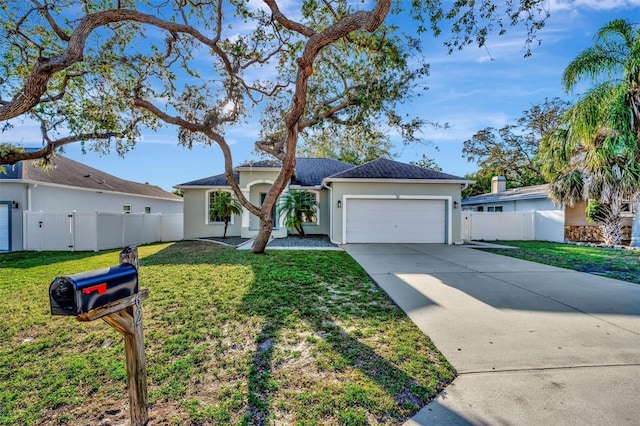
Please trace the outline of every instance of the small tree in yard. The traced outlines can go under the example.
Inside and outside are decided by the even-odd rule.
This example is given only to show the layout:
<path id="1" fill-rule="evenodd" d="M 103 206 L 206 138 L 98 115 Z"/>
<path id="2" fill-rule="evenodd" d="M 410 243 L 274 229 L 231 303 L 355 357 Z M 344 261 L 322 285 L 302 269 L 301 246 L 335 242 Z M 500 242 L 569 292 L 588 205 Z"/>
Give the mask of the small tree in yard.
<path id="1" fill-rule="evenodd" d="M 306 236 L 304 229 L 304 224 L 312 221 L 315 219 L 319 205 L 314 194 L 308 191 L 300 190 L 291 190 L 284 195 L 281 199 L 278 208 L 278 217 L 285 216 L 285 227 L 296 230 L 302 237 Z"/>
<path id="2" fill-rule="evenodd" d="M 221 219 L 224 223 L 224 229 L 223 238 L 226 238 L 227 228 L 233 214 L 239 215 L 242 214 L 242 205 L 231 193 L 221 191 L 210 194 L 210 210 L 209 212 L 211 221 L 218 221 L 215 219 Z"/>

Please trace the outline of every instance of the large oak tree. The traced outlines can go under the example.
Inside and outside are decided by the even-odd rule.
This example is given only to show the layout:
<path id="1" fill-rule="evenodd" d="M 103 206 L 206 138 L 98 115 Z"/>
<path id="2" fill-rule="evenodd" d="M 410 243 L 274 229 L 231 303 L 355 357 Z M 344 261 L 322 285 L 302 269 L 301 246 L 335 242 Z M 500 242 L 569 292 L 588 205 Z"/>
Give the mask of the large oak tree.
<path id="1" fill-rule="evenodd" d="M 415 21 L 414 36 L 404 37 L 396 26 L 383 24 L 392 9 L 392 0 L 380 0 L 367 10 L 355 10 L 349 2 L 340 0 L 305 0 L 282 9 L 275 0 L 265 0 L 261 3 L 232 0 L 137 2 L 130 0 L 96 0 L 79 2 L 72 0 L 10 0 L 0 3 L 1 38 L 0 43 L 0 121 L 5 128 L 20 124 L 23 119 L 35 120 L 41 127 L 43 148 L 34 152 L 25 152 L 11 143 L 0 144 L 0 164 L 13 164 L 24 159 L 49 158 L 66 144 L 80 142 L 90 149 L 106 152 L 113 150 L 123 155 L 134 146 L 143 130 L 171 124 L 178 127 L 178 143 L 190 147 L 197 143 L 219 145 L 225 161 L 225 173 L 235 194 L 245 208 L 260 218 L 261 228 L 252 250 L 262 253 L 272 231 L 271 211 L 294 171 L 297 141 L 301 131 L 316 135 L 335 133 L 337 125 L 353 129 L 371 122 L 384 123 L 383 128 L 396 127 L 410 139 L 423 121 L 399 116 L 395 107 L 411 93 L 412 82 L 427 72 L 425 63 L 412 64 L 409 58 L 419 48 L 415 34 L 427 31 L 440 34 L 440 21 L 449 21 L 453 34 L 445 40 L 451 51 L 472 43 L 483 45 L 493 27 L 502 33 L 509 24 L 525 23 L 532 37 L 545 21 L 545 0 L 521 0 L 499 7 L 492 1 L 460 0 L 444 9 L 440 1 L 397 2 L 394 12 L 411 14 Z M 261 140 L 255 143 L 258 149 L 282 161 L 282 169 L 260 207 L 246 200 L 232 174 L 233 158 L 224 130 L 231 126 L 241 126 L 261 115 Z"/>

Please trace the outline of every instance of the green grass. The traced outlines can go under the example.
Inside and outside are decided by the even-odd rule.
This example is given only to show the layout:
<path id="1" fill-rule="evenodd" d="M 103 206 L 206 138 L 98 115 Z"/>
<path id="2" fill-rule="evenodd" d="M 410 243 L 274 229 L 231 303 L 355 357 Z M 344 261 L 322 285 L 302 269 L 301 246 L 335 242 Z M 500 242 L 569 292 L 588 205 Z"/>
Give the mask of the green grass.
<path id="1" fill-rule="evenodd" d="M 272 251 L 260 256 L 195 241 L 139 247 L 141 286 L 149 288 L 150 296 L 144 303 L 144 325 L 151 420 L 158 424 L 267 424 L 332 425 L 401 424 L 455 377 L 455 372 L 430 341 L 372 282 L 365 272 L 343 251 Z M 80 323 L 69 317 L 52 317 L 49 312 L 48 287 L 53 277 L 117 264 L 118 251 L 98 253 L 13 253 L 0 255 L 2 313 L 0 317 L 0 425 L 47 424 L 77 424 L 122 423 L 128 420 L 124 347 L 121 336 L 101 321 Z"/>
<path id="2" fill-rule="evenodd" d="M 597 247 L 591 247 L 569 244 L 534 241 L 499 241 L 495 243 L 516 247 L 518 249 L 482 249 L 499 254 L 564 268 L 596 274 L 616 279 L 640 284 L 640 251 Z"/>

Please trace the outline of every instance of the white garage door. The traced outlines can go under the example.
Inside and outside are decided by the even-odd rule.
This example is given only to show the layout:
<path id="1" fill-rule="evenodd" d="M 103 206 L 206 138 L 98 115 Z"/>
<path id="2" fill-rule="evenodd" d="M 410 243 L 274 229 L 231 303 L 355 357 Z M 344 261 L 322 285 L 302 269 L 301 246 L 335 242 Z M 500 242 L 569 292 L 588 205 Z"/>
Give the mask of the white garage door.
<path id="1" fill-rule="evenodd" d="M 444 200 L 416 200 L 394 199 L 348 199 L 346 203 L 346 243 L 445 243 L 446 229 L 446 213 Z"/>
<path id="2" fill-rule="evenodd" d="M 9 246 L 9 216 L 10 210 L 8 204 L 2 203 L 0 206 L 0 251 L 8 251 L 10 247 Z"/>

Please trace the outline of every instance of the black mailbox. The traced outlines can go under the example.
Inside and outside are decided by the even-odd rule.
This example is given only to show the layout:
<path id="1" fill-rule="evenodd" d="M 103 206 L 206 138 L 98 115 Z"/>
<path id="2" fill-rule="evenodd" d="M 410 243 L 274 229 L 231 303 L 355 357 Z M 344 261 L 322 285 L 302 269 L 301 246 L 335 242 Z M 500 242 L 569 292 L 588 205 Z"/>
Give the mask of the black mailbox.
<path id="1" fill-rule="evenodd" d="M 138 272 L 135 266 L 126 263 L 120 265 L 61 277 L 56 277 L 51 284 L 49 290 L 51 310 L 52 315 L 76 316 L 121 299 L 138 293 Z"/>

